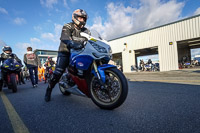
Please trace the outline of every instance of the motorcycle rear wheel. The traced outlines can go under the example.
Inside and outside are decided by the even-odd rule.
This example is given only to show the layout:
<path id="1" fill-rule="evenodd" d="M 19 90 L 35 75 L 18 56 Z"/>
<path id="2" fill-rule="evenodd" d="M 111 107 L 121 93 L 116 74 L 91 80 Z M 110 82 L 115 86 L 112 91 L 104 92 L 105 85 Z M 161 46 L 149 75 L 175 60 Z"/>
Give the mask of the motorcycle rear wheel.
<path id="1" fill-rule="evenodd" d="M 95 76 L 92 77 L 90 85 L 90 95 L 93 102 L 98 106 L 103 109 L 111 110 L 116 108 L 123 104 L 127 96 L 128 92 L 128 84 L 126 78 L 122 72 L 116 68 L 110 68 L 106 70 L 105 69 L 106 80 L 104 89 L 102 89 L 100 84 L 98 80 Z"/>

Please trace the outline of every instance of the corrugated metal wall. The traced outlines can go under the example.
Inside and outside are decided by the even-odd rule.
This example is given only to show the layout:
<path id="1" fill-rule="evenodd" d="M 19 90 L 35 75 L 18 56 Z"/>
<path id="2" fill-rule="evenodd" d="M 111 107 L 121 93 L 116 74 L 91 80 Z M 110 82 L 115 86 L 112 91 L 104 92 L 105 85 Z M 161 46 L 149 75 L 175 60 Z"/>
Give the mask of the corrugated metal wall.
<path id="1" fill-rule="evenodd" d="M 131 65 L 135 65 L 135 55 L 134 50 L 142 49 L 151 47 L 158 46 L 158 50 L 160 66 L 160 70 L 162 71 L 177 70 L 178 68 L 178 56 L 177 45 L 177 41 L 186 40 L 188 39 L 200 37 L 200 15 L 179 21 L 163 26 L 149 30 L 142 32 L 123 37 L 114 40 L 108 41 L 111 46 L 113 53 L 117 53 L 122 52 L 123 66 L 124 73 L 125 72 L 130 72 Z M 173 42 L 173 45 L 169 45 L 169 42 Z M 127 43 L 127 46 L 124 45 L 124 43 Z M 130 52 L 131 49 L 131 54 Z"/>

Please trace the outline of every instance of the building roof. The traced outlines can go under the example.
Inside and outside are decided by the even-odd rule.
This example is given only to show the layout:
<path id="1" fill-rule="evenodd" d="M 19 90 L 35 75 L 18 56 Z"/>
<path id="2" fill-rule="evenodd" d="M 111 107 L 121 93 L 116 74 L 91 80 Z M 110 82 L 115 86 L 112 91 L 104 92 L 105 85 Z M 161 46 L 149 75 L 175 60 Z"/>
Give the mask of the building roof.
<path id="1" fill-rule="evenodd" d="M 137 34 L 151 30 L 162 27 L 173 24 L 184 21 L 190 19 L 195 18 L 200 16 L 200 14 L 198 15 L 197 15 L 190 17 L 186 18 L 173 22 L 159 26 L 152 28 L 146 30 L 133 33 L 119 37 L 109 40 L 107 41 L 111 41 L 119 39 L 125 37 Z"/>
<path id="2" fill-rule="evenodd" d="M 40 51 L 51 52 L 57 52 L 59 51 L 53 50 L 49 50 L 39 49 L 35 49 L 34 52 Z"/>

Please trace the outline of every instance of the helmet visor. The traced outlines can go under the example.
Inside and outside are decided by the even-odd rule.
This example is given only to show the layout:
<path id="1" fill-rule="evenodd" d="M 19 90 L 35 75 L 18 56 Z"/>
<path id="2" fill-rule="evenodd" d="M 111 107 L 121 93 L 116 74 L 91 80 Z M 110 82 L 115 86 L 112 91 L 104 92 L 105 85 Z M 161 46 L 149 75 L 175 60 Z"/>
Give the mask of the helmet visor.
<path id="1" fill-rule="evenodd" d="M 9 50 L 5 51 L 6 54 L 9 54 L 13 53 Z"/>

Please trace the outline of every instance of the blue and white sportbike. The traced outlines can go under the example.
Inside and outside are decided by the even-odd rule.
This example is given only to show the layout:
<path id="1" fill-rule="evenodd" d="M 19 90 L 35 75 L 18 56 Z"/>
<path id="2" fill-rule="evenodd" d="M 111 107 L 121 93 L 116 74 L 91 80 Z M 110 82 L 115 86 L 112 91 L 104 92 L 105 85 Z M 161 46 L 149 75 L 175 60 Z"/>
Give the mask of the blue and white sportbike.
<path id="1" fill-rule="evenodd" d="M 101 108 L 111 110 L 116 108 L 123 104 L 127 96 L 128 92 L 128 85 L 127 80 L 123 73 L 119 70 L 118 70 L 116 66 L 108 64 L 108 63 L 112 56 L 112 52 L 110 47 L 107 43 L 107 41 L 103 40 L 99 35 L 96 37 L 89 35 L 85 33 L 81 33 L 81 36 L 85 37 L 89 40 L 85 43 L 85 47 L 80 50 L 71 49 L 70 62 L 68 69 L 67 67 L 67 72 L 63 74 L 59 83 L 59 88 L 63 95 L 67 95 L 74 94 L 91 98 L 94 103 Z"/>

